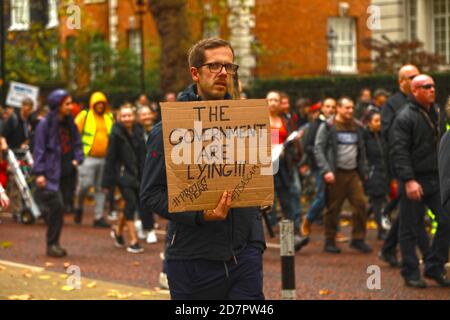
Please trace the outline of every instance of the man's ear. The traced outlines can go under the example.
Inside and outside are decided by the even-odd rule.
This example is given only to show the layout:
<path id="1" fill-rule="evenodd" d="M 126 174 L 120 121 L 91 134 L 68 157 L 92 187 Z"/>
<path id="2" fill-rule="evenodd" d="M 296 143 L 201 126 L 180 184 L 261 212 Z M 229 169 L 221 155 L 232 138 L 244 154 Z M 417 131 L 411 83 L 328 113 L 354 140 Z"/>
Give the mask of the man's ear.
<path id="1" fill-rule="evenodd" d="M 193 67 L 192 66 L 190 70 L 191 72 L 191 76 L 194 82 L 199 82 L 199 72 L 197 68 Z"/>

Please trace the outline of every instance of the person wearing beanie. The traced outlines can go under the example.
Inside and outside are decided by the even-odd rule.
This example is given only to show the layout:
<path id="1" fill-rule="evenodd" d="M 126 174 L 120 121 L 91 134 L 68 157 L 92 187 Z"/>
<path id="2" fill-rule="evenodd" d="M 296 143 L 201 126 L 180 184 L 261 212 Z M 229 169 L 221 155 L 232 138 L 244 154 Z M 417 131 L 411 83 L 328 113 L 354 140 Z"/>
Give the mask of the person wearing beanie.
<path id="1" fill-rule="evenodd" d="M 82 166 L 79 167 L 79 185 L 77 193 L 77 200 L 75 212 L 75 223 L 81 224 L 82 220 L 84 201 L 87 195 L 89 188 L 93 186 L 95 189 L 95 208 L 94 227 L 101 228 L 109 228 L 110 226 L 105 220 L 103 216 L 103 212 L 106 196 L 102 191 L 101 186 L 110 133 L 114 122 L 114 117 L 110 110 L 106 96 L 100 92 L 94 92 L 90 99 L 90 106 L 88 110 L 82 110 L 75 119 L 75 122 L 81 135 L 85 160 Z"/>
<path id="2" fill-rule="evenodd" d="M 33 171 L 36 177 L 37 190 L 35 192 L 35 198 L 38 205 L 48 226 L 47 233 L 47 255 L 54 257 L 63 257 L 67 255 L 66 250 L 61 247 L 59 242 L 63 224 L 63 218 L 64 208 L 62 195 L 60 188 L 64 182 L 64 178 L 71 174 L 76 167 L 83 162 L 84 158 L 80 136 L 71 115 L 71 111 L 72 99 L 67 91 L 62 89 L 58 89 L 51 92 L 48 97 L 48 103 L 50 110 L 49 114 L 38 123 L 36 130 L 35 137 L 35 141 L 33 153 L 34 163 Z"/>

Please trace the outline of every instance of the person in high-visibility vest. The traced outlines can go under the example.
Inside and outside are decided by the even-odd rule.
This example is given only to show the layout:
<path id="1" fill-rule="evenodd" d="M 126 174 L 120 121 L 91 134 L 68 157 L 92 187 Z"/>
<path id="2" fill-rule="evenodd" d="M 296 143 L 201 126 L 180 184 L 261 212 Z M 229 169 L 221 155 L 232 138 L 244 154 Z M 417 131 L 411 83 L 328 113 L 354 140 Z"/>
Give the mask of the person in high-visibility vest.
<path id="1" fill-rule="evenodd" d="M 111 227 L 105 220 L 103 216 L 103 211 L 105 200 L 105 195 L 101 189 L 101 185 L 105 163 L 105 159 L 107 152 L 109 137 L 114 120 L 113 114 L 111 113 L 106 96 L 100 92 L 96 92 L 91 95 L 89 109 L 81 111 L 77 116 L 75 120 L 76 124 L 81 135 L 85 160 L 83 164 L 79 168 L 79 185 L 77 194 L 78 196 L 75 213 L 75 223 L 81 224 L 82 218 L 84 201 L 88 191 L 91 186 L 95 187 L 95 212 L 94 227 L 105 228 Z"/>

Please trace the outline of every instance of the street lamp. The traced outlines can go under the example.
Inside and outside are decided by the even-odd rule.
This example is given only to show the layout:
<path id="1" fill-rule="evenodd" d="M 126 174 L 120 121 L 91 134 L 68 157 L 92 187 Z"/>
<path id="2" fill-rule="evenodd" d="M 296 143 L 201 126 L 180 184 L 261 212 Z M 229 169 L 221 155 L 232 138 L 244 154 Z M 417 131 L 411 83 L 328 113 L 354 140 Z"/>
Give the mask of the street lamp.
<path id="1" fill-rule="evenodd" d="M 141 61 L 140 65 L 141 71 L 140 69 L 141 85 L 141 93 L 145 93 L 145 63 L 144 59 L 145 55 L 144 50 L 144 45 L 143 16 L 146 12 L 145 5 L 145 0 L 136 0 L 136 5 L 135 12 L 139 17 L 139 23 L 140 45 L 140 52 L 141 58 L 140 56 Z"/>
<path id="2" fill-rule="evenodd" d="M 329 53 L 329 71 L 333 71 L 335 64 L 335 54 L 337 47 L 338 36 L 337 34 L 331 26 L 327 34 L 328 47 Z"/>

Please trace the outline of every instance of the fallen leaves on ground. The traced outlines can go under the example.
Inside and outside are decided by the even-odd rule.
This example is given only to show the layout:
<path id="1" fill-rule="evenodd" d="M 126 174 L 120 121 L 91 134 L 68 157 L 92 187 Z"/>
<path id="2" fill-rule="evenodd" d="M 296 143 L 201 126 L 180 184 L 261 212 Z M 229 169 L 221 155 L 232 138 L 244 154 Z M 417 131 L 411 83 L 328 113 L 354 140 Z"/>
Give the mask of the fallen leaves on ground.
<path id="1" fill-rule="evenodd" d="M 61 273 L 60 278 L 64 280 L 68 278 L 68 275 L 66 274 L 62 274 Z"/>
<path id="2" fill-rule="evenodd" d="M 153 293 L 149 291 L 146 291 L 139 293 L 143 296 L 149 296 L 153 295 Z"/>
<path id="3" fill-rule="evenodd" d="M 2 271 L 6 270 L 6 267 L 0 265 L 0 271 Z"/>
<path id="4" fill-rule="evenodd" d="M 343 227 L 345 227 L 350 225 L 350 222 L 347 220 L 341 220 L 340 222 L 340 226 Z"/>
<path id="5" fill-rule="evenodd" d="M 65 269 L 70 268 L 68 267 L 72 264 L 69 262 L 64 262 L 63 266 L 64 266 Z"/>
<path id="6" fill-rule="evenodd" d="M 378 227 L 376 222 L 374 221 L 368 221 L 366 225 L 367 229 L 372 230 L 376 230 Z"/>
<path id="7" fill-rule="evenodd" d="M 91 282 L 86 285 L 87 288 L 95 288 L 97 284 L 95 281 L 93 282 Z"/>
<path id="8" fill-rule="evenodd" d="M 50 278 L 50 276 L 48 275 L 40 275 L 38 278 L 42 280 L 49 280 Z"/>
<path id="9" fill-rule="evenodd" d="M 66 291 L 71 291 L 75 290 L 75 288 L 71 286 L 66 285 L 62 287 L 61 286 L 61 290 Z"/>
<path id="10" fill-rule="evenodd" d="M 329 290 L 327 289 L 323 289 L 319 291 L 319 295 L 330 295 L 332 292 Z"/>
<path id="11" fill-rule="evenodd" d="M 116 298 L 121 299 L 126 299 L 132 297 L 133 294 L 129 292 L 130 293 L 120 293 L 119 291 L 111 289 L 107 294 L 108 297 Z"/>
<path id="12" fill-rule="evenodd" d="M 33 296 L 30 294 L 24 294 L 22 295 L 12 295 L 7 298 L 10 300 L 31 300 Z"/>
<path id="13" fill-rule="evenodd" d="M 12 242 L 8 241 L 5 241 L 1 243 L 1 246 L 5 249 L 7 249 L 11 247 L 12 246 Z"/>
<path id="14" fill-rule="evenodd" d="M 21 274 L 26 278 L 31 278 L 32 276 L 32 272 L 30 270 L 26 270 Z"/>
<path id="15" fill-rule="evenodd" d="M 133 266 L 137 266 L 135 267 L 140 266 L 140 262 L 136 261 L 134 263 L 133 261 Z"/>
<path id="16" fill-rule="evenodd" d="M 53 267 L 54 265 L 54 263 L 50 262 L 46 262 L 45 265 L 45 267 Z"/>

